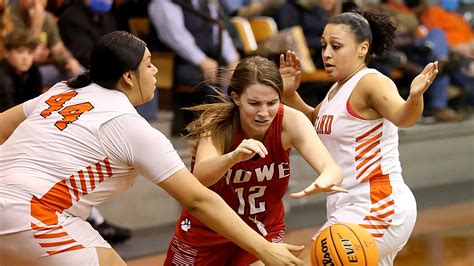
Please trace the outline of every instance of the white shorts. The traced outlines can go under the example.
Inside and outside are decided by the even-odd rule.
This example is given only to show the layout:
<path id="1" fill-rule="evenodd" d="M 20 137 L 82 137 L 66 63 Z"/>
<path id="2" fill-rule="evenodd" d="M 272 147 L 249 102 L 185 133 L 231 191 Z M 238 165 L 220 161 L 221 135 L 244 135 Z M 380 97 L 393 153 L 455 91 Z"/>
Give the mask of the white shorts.
<path id="1" fill-rule="evenodd" d="M 53 225 L 45 225 L 31 216 L 31 196 L 21 190 L 0 184 L 0 266 L 7 265 L 99 265 L 96 247 L 112 248 L 88 222 L 79 217 L 72 216 L 61 213 L 57 213 L 57 224 Z"/>
<path id="2" fill-rule="evenodd" d="M 320 229 L 314 237 L 314 240 L 320 232 L 330 225 L 340 222 L 348 222 L 360 225 L 373 235 L 378 245 L 380 258 L 379 265 L 393 265 L 393 261 L 396 255 L 404 246 L 408 240 L 415 225 L 417 213 L 415 199 L 411 191 L 405 183 L 401 182 L 397 182 L 391 183 L 391 194 L 389 188 L 385 185 L 372 185 L 372 190 L 368 181 L 355 187 L 349 189 L 349 193 L 334 193 L 327 196 L 327 216 L 328 220 Z"/>

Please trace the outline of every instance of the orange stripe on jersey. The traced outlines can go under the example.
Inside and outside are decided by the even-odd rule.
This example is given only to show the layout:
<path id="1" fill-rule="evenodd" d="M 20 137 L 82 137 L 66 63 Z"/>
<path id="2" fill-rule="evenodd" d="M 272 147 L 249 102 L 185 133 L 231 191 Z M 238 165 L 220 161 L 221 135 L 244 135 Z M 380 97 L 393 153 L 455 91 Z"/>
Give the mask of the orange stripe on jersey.
<path id="1" fill-rule="evenodd" d="M 387 229 L 389 228 L 389 224 L 381 225 L 365 224 L 358 224 L 362 227 L 368 229 Z"/>
<path id="2" fill-rule="evenodd" d="M 109 177 L 113 176 L 112 175 L 112 170 L 108 159 L 107 156 L 104 160 L 104 161 L 106 168 L 108 176 Z"/>
<path id="3" fill-rule="evenodd" d="M 370 212 L 373 213 L 371 212 L 375 212 L 386 208 L 386 207 L 394 205 L 394 200 L 392 200 L 376 208 L 371 208 Z"/>
<path id="4" fill-rule="evenodd" d="M 359 142 L 366 137 L 381 127 L 382 127 L 383 123 L 382 121 L 380 124 L 376 125 L 376 126 L 365 133 L 356 138 L 356 142 Z"/>
<path id="5" fill-rule="evenodd" d="M 67 236 L 69 235 L 65 232 L 60 232 L 62 233 L 51 233 L 37 234 L 33 234 L 34 237 L 38 239 L 53 238 L 57 238 Z"/>
<path id="6" fill-rule="evenodd" d="M 368 162 L 374 158 L 374 157 L 380 153 L 380 149 L 377 149 L 374 153 L 365 159 L 360 163 L 356 166 L 356 170 L 358 170 Z"/>
<path id="7" fill-rule="evenodd" d="M 356 177 L 356 179 L 359 179 L 370 167 L 376 163 L 378 163 L 381 159 L 382 158 L 378 158 L 378 159 L 374 161 L 367 166 L 362 170 L 359 173 Z M 366 179 L 365 177 L 364 180 Z"/>
<path id="8" fill-rule="evenodd" d="M 370 151 L 372 150 L 380 144 L 380 140 L 377 141 L 373 143 L 364 150 L 358 154 L 356 155 L 355 160 L 358 161 L 366 154 Z"/>
<path id="9" fill-rule="evenodd" d="M 72 188 L 74 194 L 76 198 L 76 202 L 77 201 L 79 200 L 79 196 L 78 189 L 74 176 L 75 175 L 71 175 L 69 178 Z"/>
<path id="10" fill-rule="evenodd" d="M 72 205 L 72 200 L 65 179 L 57 183 L 40 199 L 36 198 L 36 196 L 33 196 L 30 202 L 31 204 L 31 215 L 35 218 L 47 225 L 53 225 L 58 224 L 58 218 L 55 212 L 61 212 Z"/>
<path id="11" fill-rule="evenodd" d="M 48 255 L 53 255 L 58 254 L 64 252 L 71 251 L 84 248 L 82 245 L 75 245 L 75 246 L 61 250 L 55 251 L 47 251 Z"/>
<path id="12" fill-rule="evenodd" d="M 379 132 L 378 134 L 366 141 L 356 147 L 356 151 L 357 151 L 367 145 L 375 141 L 380 139 L 382 135 L 382 132 Z"/>
<path id="13" fill-rule="evenodd" d="M 80 170 L 79 169 L 78 174 L 80 180 L 82 192 L 83 195 L 87 195 L 88 193 L 87 188 L 87 184 L 86 186 L 84 175 L 82 170 Z"/>
<path id="14" fill-rule="evenodd" d="M 92 170 L 92 168 L 93 167 L 89 166 L 88 165 L 87 170 L 89 178 L 90 186 L 91 186 L 91 190 L 94 190 L 95 186 L 95 183 L 94 174 Z"/>

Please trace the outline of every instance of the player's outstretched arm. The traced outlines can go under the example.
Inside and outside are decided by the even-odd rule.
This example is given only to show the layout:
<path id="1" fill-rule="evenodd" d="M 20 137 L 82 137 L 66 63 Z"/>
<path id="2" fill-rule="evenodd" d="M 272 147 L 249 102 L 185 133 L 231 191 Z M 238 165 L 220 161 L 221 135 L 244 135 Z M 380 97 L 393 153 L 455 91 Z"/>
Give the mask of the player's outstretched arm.
<path id="1" fill-rule="evenodd" d="M 158 184 L 177 200 L 196 217 L 218 233 L 232 241 L 247 251 L 255 255 L 266 264 L 271 265 L 303 265 L 303 261 L 294 256 L 291 252 L 299 252 L 305 247 L 279 243 L 270 243 L 241 220 L 238 216 L 217 194 L 203 186 L 187 169 L 182 169 L 174 174 L 164 181 Z"/>
<path id="2" fill-rule="evenodd" d="M 348 191 L 337 186 L 342 182 L 343 178 L 341 170 L 332 158 L 326 148 L 320 140 L 314 128 L 301 112 L 291 108 L 287 107 L 285 109 L 285 116 L 283 122 L 284 131 L 290 136 L 292 145 L 319 175 L 311 185 L 302 192 L 290 195 L 293 197 L 299 197 L 311 195 L 320 192 L 346 192 Z"/>

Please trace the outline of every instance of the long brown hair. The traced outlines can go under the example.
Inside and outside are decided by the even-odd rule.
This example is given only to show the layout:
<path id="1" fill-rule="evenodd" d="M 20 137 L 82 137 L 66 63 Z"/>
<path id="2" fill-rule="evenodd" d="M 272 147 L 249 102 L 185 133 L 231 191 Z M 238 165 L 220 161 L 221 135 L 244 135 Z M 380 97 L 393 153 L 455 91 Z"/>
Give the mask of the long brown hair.
<path id="1" fill-rule="evenodd" d="M 283 82 L 278 68 L 275 63 L 265 58 L 258 56 L 254 56 L 243 59 L 237 66 L 233 74 L 226 94 L 216 89 L 218 102 L 214 103 L 198 105 L 187 109 L 199 113 L 199 116 L 187 126 L 188 133 L 186 137 L 192 138 L 211 137 L 219 152 L 223 154 L 229 152 L 234 138 L 240 126 L 240 120 L 239 109 L 231 95 L 232 91 L 239 96 L 250 86 L 256 84 L 261 84 L 269 86 L 275 89 L 278 93 L 280 99 L 282 98 L 283 90 Z"/>

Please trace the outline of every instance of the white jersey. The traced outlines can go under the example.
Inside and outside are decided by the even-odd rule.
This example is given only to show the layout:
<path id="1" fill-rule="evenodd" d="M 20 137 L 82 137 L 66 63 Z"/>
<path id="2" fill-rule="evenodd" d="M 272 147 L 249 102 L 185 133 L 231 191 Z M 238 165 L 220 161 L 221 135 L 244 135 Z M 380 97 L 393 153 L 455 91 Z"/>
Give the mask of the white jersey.
<path id="1" fill-rule="evenodd" d="M 0 225 L 0 235 L 33 228 L 39 230 L 47 226 L 52 226 L 58 223 L 58 215 L 75 216 L 86 219 L 92 207 L 127 189 L 133 184 L 138 172 L 158 184 L 177 171 L 185 167 L 169 140 L 162 134 L 150 126 L 136 111 L 125 94 L 116 90 L 108 90 L 94 84 L 78 89 L 71 89 L 64 83 L 59 83 L 43 95 L 24 103 L 25 121 L 21 123 L 11 136 L 0 148 L 0 199 L 15 189 L 25 197 L 17 197 L 18 202 L 28 200 L 31 206 L 31 223 L 10 226 Z"/>
<path id="2" fill-rule="evenodd" d="M 320 230 L 332 224 L 339 222 L 348 222 L 358 224 L 367 230 L 377 241 L 380 254 L 379 265 L 393 265 L 393 259 L 399 250 L 404 246 L 410 235 L 416 221 L 416 202 L 410 190 L 403 181 L 398 149 L 398 128 L 385 118 L 370 120 L 360 117 L 351 110 L 349 99 L 359 80 L 366 74 L 379 72 L 373 69 L 364 69 L 352 76 L 339 90 L 330 101 L 328 97 L 337 84 L 333 86 L 321 105 L 315 127 L 319 137 L 326 147 L 335 161 L 341 168 L 344 178 L 341 187 L 348 189 L 350 193 L 330 193 L 327 198 L 327 212 L 328 220 Z"/>
<path id="3" fill-rule="evenodd" d="M 373 69 L 365 69 L 357 73 L 352 77 L 343 85 L 335 96 L 330 101 L 328 98 L 329 93 L 323 101 L 320 109 L 315 127 L 320 138 L 334 159 L 342 169 L 344 178 L 341 187 L 348 189 L 358 184 L 371 180 L 387 178 L 391 181 L 402 181 L 398 149 L 398 128 L 392 123 L 386 119 L 367 120 L 356 117 L 348 112 L 348 100 L 354 88 L 360 79 L 365 75 L 369 73 L 380 73 Z"/>

